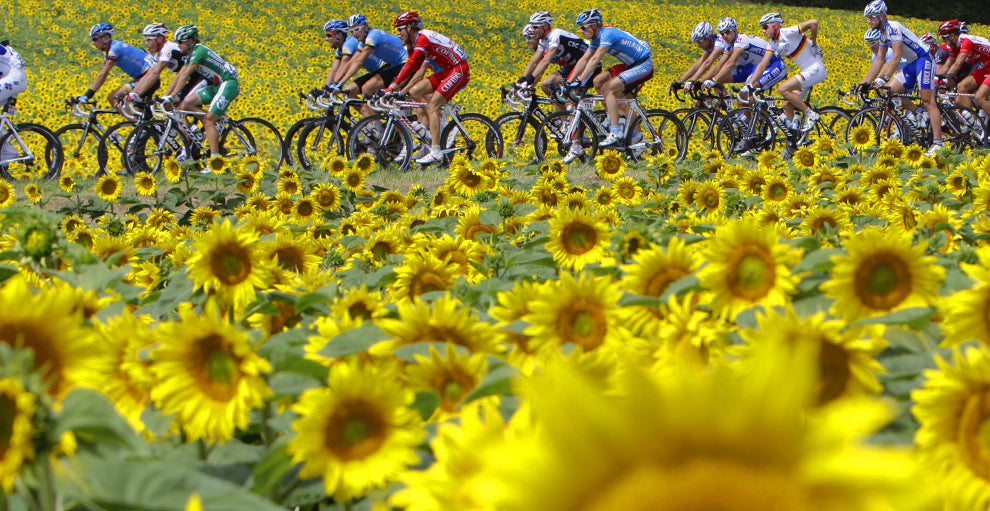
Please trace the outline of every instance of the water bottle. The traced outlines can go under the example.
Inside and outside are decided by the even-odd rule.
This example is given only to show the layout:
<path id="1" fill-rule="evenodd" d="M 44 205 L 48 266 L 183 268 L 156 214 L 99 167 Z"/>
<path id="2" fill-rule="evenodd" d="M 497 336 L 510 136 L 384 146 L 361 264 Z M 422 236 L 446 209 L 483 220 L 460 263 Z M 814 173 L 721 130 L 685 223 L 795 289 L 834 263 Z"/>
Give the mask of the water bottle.
<path id="1" fill-rule="evenodd" d="M 202 143 L 205 139 L 205 133 L 196 125 L 191 125 L 189 128 L 189 132 L 192 138 L 196 141 Z"/>
<path id="2" fill-rule="evenodd" d="M 421 123 L 417 119 L 411 122 L 411 127 L 419 136 L 421 138 L 427 142 L 431 142 L 431 137 L 429 132 L 427 128 Z"/>
<path id="3" fill-rule="evenodd" d="M 962 116 L 961 131 L 963 133 L 968 133 L 975 126 L 974 121 L 974 116 L 970 111 L 966 110 L 961 110 L 959 111 L 961 118 Z"/>
<path id="4" fill-rule="evenodd" d="M 929 116 L 926 110 L 920 110 L 915 114 L 916 126 L 920 129 L 926 129 L 929 123 Z"/>

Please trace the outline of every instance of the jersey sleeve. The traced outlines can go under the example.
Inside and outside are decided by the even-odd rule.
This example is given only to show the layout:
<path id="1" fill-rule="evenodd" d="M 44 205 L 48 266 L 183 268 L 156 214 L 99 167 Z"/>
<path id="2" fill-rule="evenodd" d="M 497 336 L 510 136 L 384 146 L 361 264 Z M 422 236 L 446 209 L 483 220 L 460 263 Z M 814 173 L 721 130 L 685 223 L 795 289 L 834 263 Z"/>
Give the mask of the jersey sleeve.
<path id="1" fill-rule="evenodd" d="M 967 38 L 959 37 L 959 44 L 957 52 L 960 53 L 972 53 L 974 46 L 973 41 Z"/>
<path id="2" fill-rule="evenodd" d="M 421 32 L 417 37 L 414 48 L 407 61 L 395 79 L 394 82 L 400 86 L 413 74 L 419 69 L 426 58 L 426 46 L 429 41 Z"/>
<path id="3" fill-rule="evenodd" d="M 197 45 L 192 52 L 189 57 L 188 62 L 190 64 L 201 64 L 205 61 L 208 56 L 209 50 L 205 46 L 201 45 Z"/>
<path id="4" fill-rule="evenodd" d="M 374 30 L 370 30 L 363 43 L 362 44 L 361 48 L 366 47 L 376 47 L 379 42 L 379 36 L 382 32 Z"/>
<path id="5" fill-rule="evenodd" d="M 357 40 L 351 36 L 348 36 L 345 41 L 340 50 L 341 54 L 345 56 L 349 56 L 356 52 L 358 44 Z"/>
<path id="6" fill-rule="evenodd" d="M 106 60 L 110 60 L 115 61 L 119 60 L 120 56 L 119 54 L 121 46 L 120 45 L 120 41 L 114 40 L 111 44 L 105 56 Z"/>

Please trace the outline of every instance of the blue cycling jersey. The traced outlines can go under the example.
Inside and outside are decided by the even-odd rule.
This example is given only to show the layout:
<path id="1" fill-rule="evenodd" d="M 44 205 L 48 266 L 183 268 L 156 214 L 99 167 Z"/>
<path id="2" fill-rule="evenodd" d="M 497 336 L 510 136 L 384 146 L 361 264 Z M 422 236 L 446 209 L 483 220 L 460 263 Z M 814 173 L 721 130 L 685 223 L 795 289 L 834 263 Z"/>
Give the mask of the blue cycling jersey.
<path id="1" fill-rule="evenodd" d="M 651 57 L 651 49 L 648 43 L 638 39 L 630 34 L 614 27 L 602 27 L 599 32 L 597 37 L 590 42 L 589 46 L 589 50 L 596 50 L 599 46 L 607 48 L 606 52 L 611 55 L 615 56 L 618 60 L 624 64 L 629 65 L 643 61 Z"/>
<path id="2" fill-rule="evenodd" d="M 372 53 L 365 62 L 365 69 L 372 71 L 382 68 L 389 68 L 404 64 L 408 56 L 407 50 L 398 36 L 386 32 L 380 29 L 370 29 L 366 37 L 364 42 L 359 45 L 359 51 L 367 46 L 375 48 Z M 368 62 L 373 59 L 377 60 L 378 64 L 370 68 Z"/>
<path id="3" fill-rule="evenodd" d="M 118 40 L 113 40 L 105 56 L 106 60 L 113 60 L 122 71 L 135 80 L 139 78 L 150 68 L 154 66 L 154 60 L 152 56 L 145 51 L 132 46 L 125 42 Z"/>
<path id="4" fill-rule="evenodd" d="M 884 47 L 891 48 L 894 42 L 901 42 L 903 45 L 901 58 L 909 64 L 919 58 L 930 58 L 927 48 L 921 41 L 920 38 L 902 24 L 896 21 L 892 21 L 888 20 L 885 26 L 880 29 L 881 34 L 879 44 Z"/>
<path id="5" fill-rule="evenodd" d="M 357 51 L 359 43 L 353 36 L 347 36 L 344 42 L 340 48 L 336 50 L 335 54 L 336 58 L 340 58 L 343 56 L 351 56 Z"/>

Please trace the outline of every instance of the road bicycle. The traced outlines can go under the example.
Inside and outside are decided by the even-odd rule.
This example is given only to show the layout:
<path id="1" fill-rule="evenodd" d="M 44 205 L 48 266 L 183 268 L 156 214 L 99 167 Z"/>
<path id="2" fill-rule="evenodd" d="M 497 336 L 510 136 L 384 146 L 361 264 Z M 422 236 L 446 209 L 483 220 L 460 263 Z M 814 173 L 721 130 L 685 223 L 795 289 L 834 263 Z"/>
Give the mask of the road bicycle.
<path id="1" fill-rule="evenodd" d="M 294 151 L 300 165 L 308 170 L 332 153 L 348 159 L 347 134 L 356 122 L 357 109 L 366 102 L 362 99 L 354 99 L 333 95 L 324 95 L 320 89 L 315 89 L 307 94 L 299 93 L 307 108 L 314 111 L 322 110 L 324 115 L 302 119 L 291 126 L 287 133 L 285 143 L 285 153 L 290 156 Z M 291 158 L 288 162 L 292 164 Z"/>
<path id="2" fill-rule="evenodd" d="M 883 86 L 875 89 L 865 89 L 859 93 L 864 102 L 864 107 L 851 117 L 847 129 L 847 139 L 851 138 L 852 132 L 861 126 L 867 126 L 872 130 L 877 140 L 895 139 L 906 145 L 921 141 L 915 127 L 917 123 L 907 121 L 901 101 L 917 101 L 918 96 L 911 94 L 894 94 L 888 86 Z M 876 98 L 869 98 L 871 90 L 877 94 Z"/>
<path id="3" fill-rule="evenodd" d="M 17 114 L 15 98 L 9 98 L 0 111 L 0 176 L 8 180 L 28 176 L 52 179 L 59 175 L 64 161 L 62 147 L 58 139 L 51 130 L 42 125 L 34 123 L 13 123 L 11 117 Z"/>
<path id="4" fill-rule="evenodd" d="M 96 109 L 96 101 L 78 102 L 71 99 L 65 101 L 65 107 L 74 116 L 84 120 L 80 123 L 70 123 L 53 132 L 62 145 L 65 157 L 69 159 L 77 159 L 90 153 L 97 156 L 97 168 L 96 175 L 106 174 L 108 163 L 112 160 L 119 163 L 119 167 L 111 169 L 115 171 L 123 171 L 124 144 L 128 131 L 123 130 L 124 126 L 135 126 L 133 121 L 125 120 L 108 128 L 99 118 L 109 116 L 121 116 L 128 119 L 135 116 L 140 119 L 147 120 L 151 119 L 152 114 L 150 109 L 134 109 L 132 104 L 128 103 L 126 107 L 131 107 L 127 113 L 117 109 Z"/>
<path id="5" fill-rule="evenodd" d="M 543 109 L 554 104 L 550 97 L 538 95 L 533 87 L 521 87 L 514 84 L 510 87 L 500 87 L 500 92 L 503 103 L 513 110 L 501 115 L 494 121 L 504 141 L 507 157 L 512 156 L 515 160 L 530 163 L 536 163 L 541 159 L 536 157 L 534 143 L 548 112 Z"/>
<path id="6" fill-rule="evenodd" d="M 705 92 L 695 88 L 687 91 L 694 103 L 694 107 L 674 111 L 683 124 L 688 136 L 688 153 L 705 152 L 716 149 L 723 153 L 727 152 L 718 146 L 719 140 L 717 133 L 717 127 L 728 112 L 736 107 L 736 98 L 728 94 L 722 86 L 716 88 L 716 93 Z M 682 102 L 686 100 L 680 97 L 679 90 L 674 90 L 674 96 Z"/>

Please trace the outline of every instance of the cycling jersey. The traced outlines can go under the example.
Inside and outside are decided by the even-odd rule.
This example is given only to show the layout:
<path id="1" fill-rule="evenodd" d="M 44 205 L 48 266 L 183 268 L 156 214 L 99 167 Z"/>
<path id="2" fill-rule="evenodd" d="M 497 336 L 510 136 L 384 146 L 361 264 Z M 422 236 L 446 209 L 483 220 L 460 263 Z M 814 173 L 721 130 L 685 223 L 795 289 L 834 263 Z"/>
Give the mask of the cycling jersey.
<path id="1" fill-rule="evenodd" d="M 781 28 L 777 39 L 768 42 L 768 50 L 776 54 L 789 59 L 802 69 L 818 64 L 823 64 L 823 53 L 820 46 L 802 33 L 798 25 Z"/>
<path id="2" fill-rule="evenodd" d="M 339 59 L 344 56 L 351 56 L 357 51 L 359 43 L 353 36 L 346 36 L 344 43 L 335 52 L 335 57 Z"/>
<path id="3" fill-rule="evenodd" d="M 198 64 L 199 66 L 196 71 L 205 79 L 210 86 L 217 85 L 223 82 L 238 79 L 238 72 L 236 68 L 212 50 L 201 44 L 197 44 L 185 60 L 185 64 Z"/>
<path id="4" fill-rule="evenodd" d="M 762 38 L 745 34 L 739 33 L 733 47 L 725 50 L 725 54 L 731 54 L 736 49 L 742 49 L 743 51 L 736 61 L 736 66 L 744 66 L 748 64 L 758 64 L 762 59 L 769 46 L 768 42 Z"/>
<path id="5" fill-rule="evenodd" d="M 123 72 L 135 80 L 141 77 L 155 63 L 154 58 L 145 51 L 130 45 L 128 43 L 118 40 L 112 40 L 108 51 L 106 52 L 105 59 L 113 61 Z"/>
<path id="6" fill-rule="evenodd" d="M 941 65 L 946 63 L 950 54 L 950 49 L 947 44 L 937 45 L 934 56 L 934 60 L 937 65 Z"/>
<path id="7" fill-rule="evenodd" d="M 408 54 L 407 50 L 398 36 L 391 34 L 379 29 L 370 29 L 364 41 L 359 43 L 358 51 L 370 46 L 374 48 L 372 53 L 365 62 L 364 68 L 370 71 L 402 65 L 408 59 Z M 369 68 L 367 62 L 375 58 L 379 63 L 377 68 Z"/>
<path id="8" fill-rule="evenodd" d="M 0 45 L 0 78 L 3 78 L 13 74 L 23 74 L 26 64 L 23 58 L 12 47 Z"/>
<path id="9" fill-rule="evenodd" d="M 597 50 L 600 46 L 606 48 L 607 53 L 616 57 L 619 61 L 628 66 L 640 63 L 651 58 L 651 49 L 648 43 L 637 38 L 626 32 L 614 27 L 607 26 L 600 29 L 596 38 L 590 41 L 588 50 Z"/>
<path id="10" fill-rule="evenodd" d="M 177 73 L 181 68 L 183 64 L 183 57 L 177 43 L 170 40 L 167 40 L 157 54 L 157 62 L 162 63 L 166 63 L 168 69 Z"/>
<path id="11" fill-rule="evenodd" d="M 467 55 L 463 48 L 449 38 L 431 30 L 420 30 L 416 38 L 413 51 L 402 70 L 396 79 L 396 83 L 402 84 L 412 74 L 420 68 L 424 60 L 428 59 L 443 70 L 467 64 Z"/>
<path id="12" fill-rule="evenodd" d="M 712 50 L 717 54 L 722 53 L 731 53 L 733 45 L 728 43 L 721 34 L 716 37 Z"/>
<path id="13" fill-rule="evenodd" d="M 965 61 L 967 64 L 979 66 L 990 66 L 990 40 L 980 36 L 975 36 L 967 34 L 962 34 L 959 37 L 957 46 L 950 48 L 950 57 L 954 58 L 961 53 L 967 53 Z"/>
<path id="14" fill-rule="evenodd" d="M 554 28 L 543 38 L 538 42 L 537 51 L 545 53 L 552 52 L 551 62 L 557 64 L 562 67 L 572 66 L 581 58 L 587 49 L 587 44 L 578 36 L 570 32 L 558 28 Z"/>
<path id="15" fill-rule="evenodd" d="M 888 20 L 885 26 L 880 29 L 880 37 L 879 44 L 883 47 L 892 48 L 893 43 L 900 41 L 903 45 L 901 57 L 908 63 L 913 63 L 916 59 L 929 57 L 927 46 L 922 43 L 919 37 L 912 32 L 899 22 Z"/>

